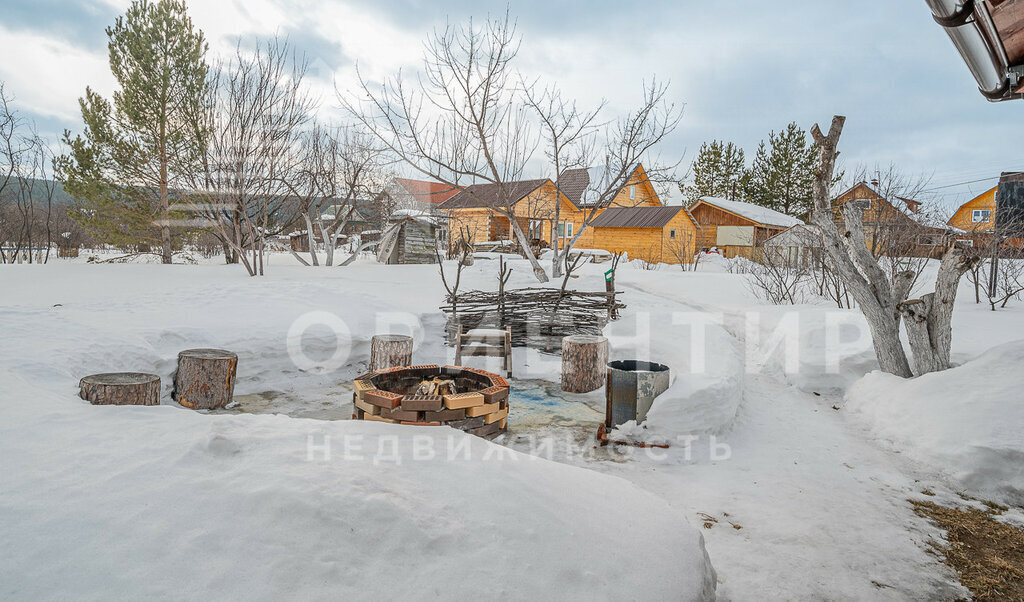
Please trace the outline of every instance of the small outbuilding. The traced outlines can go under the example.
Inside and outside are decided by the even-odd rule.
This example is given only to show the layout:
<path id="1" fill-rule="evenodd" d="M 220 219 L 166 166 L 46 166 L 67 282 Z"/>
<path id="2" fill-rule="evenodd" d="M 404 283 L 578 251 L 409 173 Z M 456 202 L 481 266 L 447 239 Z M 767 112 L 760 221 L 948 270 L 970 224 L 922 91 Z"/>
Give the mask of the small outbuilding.
<path id="1" fill-rule="evenodd" d="M 823 238 L 818 227 L 814 225 L 799 224 L 769 238 L 763 243 L 763 253 L 764 261 L 776 265 L 792 268 L 803 268 L 812 267 L 822 261 L 823 245 Z"/>
<path id="2" fill-rule="evenodd" d="M 377 261 L 386 264 L 425 264 L 436 263 L 440 241 L 439 240 L 439 218 L 418 210 L 402 210 L 395 213 L 388 221 L 377 248 Z"/>
<path id="3" fill-rule="evenodd" d="M 695 244 L 700 226 L 687 209 L 681 206 L 655 206 L 612 207 L 606 209 L 594 219 L 578 244 L 585 248 L 601 249 L 612 253 L 625 252 L 630 259 L 639 259 L 653 263 L 688 264 L 693 262 L 696 249 Z"/>
<path id="4" fill-rule="evenodd" d="M 740 256 L 755 260 L 764 242 L 773 236 L 793 226 L 804 224 L 800 219 L 762 206 L 744 202 L 713 197 L 703 197 L 690 207 L 690 211 L 702 227 L 698 243 L 698 249 L 708 249 L 716 246 L 728 258 Z"/>

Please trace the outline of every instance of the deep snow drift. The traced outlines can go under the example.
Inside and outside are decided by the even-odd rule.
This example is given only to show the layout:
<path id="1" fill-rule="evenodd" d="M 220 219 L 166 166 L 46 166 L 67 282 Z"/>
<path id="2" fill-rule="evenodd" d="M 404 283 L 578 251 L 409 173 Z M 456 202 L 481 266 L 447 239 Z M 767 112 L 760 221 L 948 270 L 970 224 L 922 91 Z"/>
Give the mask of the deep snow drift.
<path id="1" fill-rule="evenodd" d="M 181 410 L 166 398 L 178 350 L 214 345 L 239 352 L 238 396 L 280 393 L 337 406 L 351 377 L 365 369 L 371 334 L 391 331 L 415 335 L 414 362 L 451 362 L 454 354 L 441 344 L 443 291 L 435 266 L 382 266 L 362 261 L 345 268 L 301 268 L 288 256 L 273 255 L 267 278 L 249 279 L 238 266 L 85 265 L 7 266 L 0 272 L 0 476 L 0 591 L 9 597 L 183 594 L 188 595 L 352 597 L 408 596 L 592 597 L 595 591 L 627 598 L 707 596 L 713 575 L 692 525 L 699 525 L 717 574 L 719 596 L 726 599 L 955 598 L 966 593 L 928 547 L 940 532 L 913 512 L 907 500 L 929 487 L 940 495 L 1020 477 L 1003 465 L 1024 447 L 1009 429 L 1022 423 L 1018 409 L 979 400 L 970 385 L 993 398 L 1023 390 L 1019 346 L 984 352 L 1024 336 L 1024 309 L 989 312 L 962 290 L 954 317 L 954 370 L 911 382 L 867 373 L 876 368 L 859 313 L 820 305 L 766 306 L 749 293 L 743 275 L 724 273 L 722 264 L 707 260 L 699 273 L 621 265 L 617 279 L 627 309 L 607 330 L 615 358 L 651 359 L 670 364 L 674 381 L 652 410 L 647 431 L 674 442 L 660 458 L 592 446 L 603 391 L 575 397 L 562 413 L 575 425 L 522 423 L 500 444 L 530 453 L 529 435 L 569 436 L 585 453 L 550 455 L 562 464 L 507 455 L 507 448 L 472 439 L 471 458 L 448 462 L 436 430 L 305 420 L 269 415 L 213 415 Z M 148 370 L 164 377 L 165 406 L 154 408 L 91 407 L 76 398 L 78 377 L 107 370 Z M 520 391 L 549 404 L 543 389 L 558 388 L 558 356 L 516 348 L 513 367 Z M 463 274 L 463 289 L 494 288 L 498 261 L 481 259 Z M 569 287 L 603 291 L 606 264 L 584 265 Z M 344 350 L 337 370 L 303 368 L 294 364 L 289 345 L 313 362 L 328 363 L 340 341 Z M 338 333 L 322 322 L 304 330 L 292 327 L 313 311 L 343 319 Z M 526 261 L 513 261 L 510 287 L 537 286 Z M 387 458 L 395 440 L 403 463 L 374 458 L 382 440 Z M 434 445 L 439 457 L 412 461 L 418 445 Z M 344 460 L 345 442 L 359 443 L 358 459 Z M 697 433 L 692 456 L 677 437 Z M 323 436 L 332 438 L 332 458 L 322 458 Z M 728 454 L 713 456 L 711 434 Z M 308 435 L 315 437 L 313 461 L 307 459 Z M 836 336 L 827 327 L 837 322 L 848 328 Z"/>
<path id="2" fill-rule="evenodd" d="M 936 472 L 945 475 L 974 495 L 997 502 L 1024 506 L 1024 364 L 1024 341 L 1001 345 L 958 367 L 908 380 L 879 372 L 868 374 L 848 391 L 846 408 L 858 419 L 863 421 L 875 436 Z"/>
<path id="3" fill-rule="evenodd" d="M 97 371 L 148 370 L 164 376 L 165 394 L 177 350 L 200 346 L 224 346 L 240 352 L 238 394 L 278 387 L 330 387 L 363 369 L 369 337 L 392 322 L 416 322 L 432 331 L 413 356 L 424 361 L 444 361 L 436 315 L 439 284 L 431 266 L 319 270 L 281 267 L 265 279 L 248 279 L 234 266 L 55 265 L 5 267 L 0 276 L 0 454 L 4 465 L 0 498 L 0 592 L 14 598 L 364 598 L 403 597 L 592 598 L 595 592 L 617 598 L 706 599 L 714 595 L 715 577 L 700 534 L 660 498 L 622 479 L 529 456 L 448 430 L 345 421 L 327 422 L 274 416 L 202 414 L 177 407 L 92 407 L 76 397 L 78 377 Z M 302 372 L 291 362 L 287 344 L 299 340 L 309 357 L 329 357 L 335 334 L 323 329 L 288 335 L 294 321 L 313 309 L 333 312 L 345 319 L 352 343 L 343 367 L 335 372 Z M 323 458 L 324 436 L 331 437 L 331 458 Z M 450 445 L 468 456 L 447 457 Z"/>

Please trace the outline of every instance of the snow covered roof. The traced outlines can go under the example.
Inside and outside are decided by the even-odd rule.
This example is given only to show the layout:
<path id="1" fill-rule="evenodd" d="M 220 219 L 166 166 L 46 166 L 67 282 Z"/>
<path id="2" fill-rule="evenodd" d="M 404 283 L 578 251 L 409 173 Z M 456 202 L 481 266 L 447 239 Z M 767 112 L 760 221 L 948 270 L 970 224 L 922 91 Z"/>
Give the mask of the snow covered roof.
<path id="1" fill-rule="evenodd" d="M 395 211 L 394 211 L 389 219 L 392 221 L 399 221 L 407 219 L 412 219 L 434 225 L 439 225 L 440 219 L 436 216 L 432 215 L 429 211 L 425 211 L 416 209 L 400 209 Z"/>
<path id="2" fill-rule="evenodd" d="M 795 217 L 755 204 L 714 197 L 702 197 L 699 202 L 711 205 L 740 216 L 760 224 L 787 228 L 796 225 L 803 224 L 803 221 Z"/>

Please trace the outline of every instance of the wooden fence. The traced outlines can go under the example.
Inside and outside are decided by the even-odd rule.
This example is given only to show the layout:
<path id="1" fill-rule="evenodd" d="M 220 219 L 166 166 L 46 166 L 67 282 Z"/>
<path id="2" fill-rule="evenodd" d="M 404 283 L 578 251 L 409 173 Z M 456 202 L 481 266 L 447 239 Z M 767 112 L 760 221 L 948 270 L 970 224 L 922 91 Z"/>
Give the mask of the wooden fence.
<path id="1" fill-rule="evenodd" d="M 470 291 L 458 294 L 454 300 L 449 294 L 447 305 L 440 308 L 448 315 L 447 334 L 449 343 L 453 343 L 460 323 L 465 331 L 477 328 L 511 328 L 513 346 L 525 346 L 547 350 L 560 349 L 562 337 L 575 334 L 599 334 L 612 316 L 625 306 L 617 300 L 618 291 L 587 292 L 544 288 L 522 288 L 503 291 Z"/>

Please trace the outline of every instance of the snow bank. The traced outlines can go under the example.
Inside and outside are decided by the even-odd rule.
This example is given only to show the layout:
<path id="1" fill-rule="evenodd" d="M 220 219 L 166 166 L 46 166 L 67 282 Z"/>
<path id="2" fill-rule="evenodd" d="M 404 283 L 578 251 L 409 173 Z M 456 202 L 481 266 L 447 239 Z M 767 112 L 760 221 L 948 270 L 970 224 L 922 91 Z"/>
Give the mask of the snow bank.
<path id="1" fill-rule="evenodd" d="M 251 279 L 235 266 L 7 266 L 0 289 L 0 456 L 3 460 L 0 523 L 0 597 L 25 599 L 176 598 L 276 599 L 283 598 L 543 598 L 592 599 L 594 595 L 635 599 L 713 598 L 716 579 L 699 534 L 666 501 L 622 479 L 532 457 L 448 429 L 405 427 L 364 422 L 303 420 L 276 415 L 208 415 L 169 405 L 154 407 L 91 406 L 77 398 L 77 379 L 87 373 L 123 369 L 157 372 L 168 380 L 177 351 L 194 346 L 224 346 L 240 353 L 237 393 L 328 386 L 347 381 L 365 362 L 367 339 L 393 319 L 415 318 L 430 334 L 414 354 L 425 361 L 442 358 L 436 266 L 354 266 L 341 270 L 279 267 L 266 279 Z M 330 311 L 346 318 L 353 346 L 347 364 L 335 373 L 300 372 L 287 355 L 288 330 L 306 311 Z M 313 328 L 301 337 L 309 354 L 330 355 L 335 336 Z M 406 293 L 413 282 L 421 288 L 416 296 Z M 330 436 L 330 459 L 322 450 Z"/>
<path id="2" fill-rule="evenodd" d="M 671 439 L 681 434 L 699 432 L 721 432 L 732 423 L 742 397 L 743 373 L 742 355 L 737 343 L 719 324 L 706 321 L 706 315 L 679 305 L 669 308 L 646 295 L 634 294 L 622 317 L 606 326 L 604 333 L 609 339 L 611 357 L 615 359 L 634 359 L 654 361 L 668 365 L 671 371 L 671 383 L 668 390 L 656 398 L 645 423 L 651 436 Z M 638 433 L 632 432 L 627 435 L 635 440 Z"/>
<path id="3" fill-rule="evenodd" d="M 90 407 L 71 397 L 45 399 L 8 388 L 0 393 L 5 414 L 0 446 L 5 462 L 0 578 L 5 596 L 24 599 L 83 598 L 353 599 L 438 597 L 457 600 L 477 597 L 543 599 L 555 592 L 568 599 L 590 599 L 595 591 L 616 598 L 705 599 L 713 597 L 716 577 L 704 550 L 702 537 L 662 500 L 621 479 L 523 455 L 445 428 L 456 447 L 466 438 L 466 455 L 449 460 L 442 430 L 355 422 L 324 422 L 273 416 L 212 416 L 166 406 L 152 408 Z M 395 437 L 399 462 L 390 461 L 391 442 L 377 464 L 374 453 L 386 438 Z M 317 446 L 332 438 L 330 461 L 321 448 L 306 448 L 310 435 Z M 35 401 L 13 420 L 7 411 L 28 399 Z M 438 457 L 416 461 L 423 449 L 432 449 Z M 628 533 L 608 543 L 610 533 Z M 345 458 L 344 446 L 357 449 Z"/>
<path id="4" fill-rule="evenodd" d="M 1024 505 L 1024 406 L 1021 402 L 1024 385 L 1024 340 L 999 346 L 962 365 L 945 371 L 907 380 L 879 372 L 870 373 L 848 390 L 846 407 L 855 418 L 867 425 L 873 434 L 921 464 L 950 478 L 976 496 L 1014 505 Z"/>

